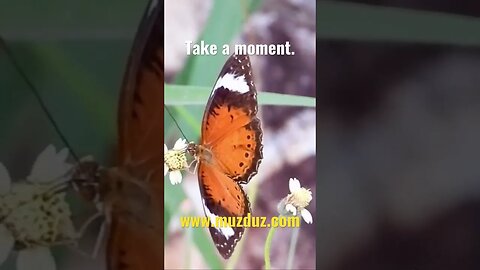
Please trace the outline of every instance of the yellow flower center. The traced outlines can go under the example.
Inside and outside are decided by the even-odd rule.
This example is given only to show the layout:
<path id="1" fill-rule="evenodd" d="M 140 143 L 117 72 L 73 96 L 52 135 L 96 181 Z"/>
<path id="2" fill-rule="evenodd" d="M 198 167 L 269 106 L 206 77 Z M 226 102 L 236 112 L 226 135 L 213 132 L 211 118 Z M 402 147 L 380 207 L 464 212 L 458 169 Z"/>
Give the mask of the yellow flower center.
<path id="1" fill-rule="evenodd" d="M 298 208 L 305 208 L 309 204 L 312 199 L 312 193 L 309 189 L 305 189 L 303 187 L 288 195 L 287 200 L 287 201 L 293 205 Z"/>
<path id="2" fill-rule="evenodd" d="M 6 203 L 1 204 L 2 222 L 11 232 L 18 243 L 27 247 L 39 244 L 48 246 L 60 242 L 65 242 L 74 241 L 77 236 L 72 222 L 70 218 L 71 214 L 69 207 L 65 200 L 65 193 L 50 193 L 50 187 L 46 185 L 40 185 L 20 183 L 12 186 L 12 192 L 0 198 Z"/>
<path id="3" fill-rule="evenodd" d="M 168 166 L 169 170 L 170 171 L 174 171 L 181 170 L 187 168 L 187 159 L 184 151 L 174 150 L 169 150 L 164 155 L 164 161 L 167 166 Z"/>

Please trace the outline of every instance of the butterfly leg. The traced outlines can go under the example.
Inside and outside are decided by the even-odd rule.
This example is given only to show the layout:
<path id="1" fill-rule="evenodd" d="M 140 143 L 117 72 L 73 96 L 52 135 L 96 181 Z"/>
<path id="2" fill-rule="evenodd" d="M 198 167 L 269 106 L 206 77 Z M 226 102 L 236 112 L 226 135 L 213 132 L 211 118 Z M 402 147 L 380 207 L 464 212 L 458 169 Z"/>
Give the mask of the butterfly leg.
<path id="1" fill-rule="evenodd" d="M 199 164 L 197 159 L 193 160 L 190 164 L 188 164 L 189 171 L 188 169 L 189 173 L 196 174 L 196 173 L 198 170 L 198 164 Z M 194 171 L 191 171 L 190 169 L 193 163 L 195 163 Z"/>
<path id="2" fill-rule="evenodd" d="M 92 258 L 96 258 L 98 255 L 100 249 L 102 245 L 103 241 L 105 237 L 106 222 L 102 222 L 99 233 L 97 237 L 93 252 L 92 257 Z"/>
<path id="3" fill-rule="evenodd" d="M 79 238 L 83 237 L 84 234 L 89 225 L 93 223 L 93 221 L 102 216 L 104 214 L 101 212 L 97 212 L 97 213 L 88 218 L 81 227 L 79 231 L 78 232 L 78 236 Z"/>
<path id="4" fill-rule="evenodd" d="M 96 258 L 102 245 L 105 235 L 105 229 L 106 225 L 104 225 L 108 222 L 109 224 L 110 222 L 107 214 L 106 217 L 106 221 L 103 221 L 98 235 L 95 244 L 93 252 L 90 256 L 92 258 Z M 78 236 L 81 237 L 83 236 L 88 226 L 95 220 L 100 217 L 104 215 L 103 212 L 100 212 L 100 211 L 90 217 L 82 226 L 79 231 Z"/>

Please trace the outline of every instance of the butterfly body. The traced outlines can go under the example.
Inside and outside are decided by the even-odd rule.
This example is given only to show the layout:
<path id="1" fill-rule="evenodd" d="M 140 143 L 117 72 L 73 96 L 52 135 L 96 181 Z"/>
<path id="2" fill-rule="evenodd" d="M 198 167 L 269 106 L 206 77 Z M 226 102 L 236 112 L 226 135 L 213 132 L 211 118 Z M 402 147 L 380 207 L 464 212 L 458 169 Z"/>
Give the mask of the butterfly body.
<path id="1" fill-rule="evenodd" d="M 232 55 L 226 62 L 222 69 L 213 89 L 206 107 L 202 123 L 200 144 L 189 143 L 187 151 L 194 156 L 197 162 L 196 166 L 204 211 L 212 224 L 209 228 L 214 243 L 221 255 L 226 259 L 230 257 L 237 243 L 241 238 L 244 232 L 244 227 L 214 227 L 216 217 L 246 217 L 250 212 L 250 203 L 241 185 L 248 183 L 257 172 L 262 158 L 262 131 L 257 114 L 258 109 L 257 94 L 253 81 L 249 57 L 245 55 Z"/>

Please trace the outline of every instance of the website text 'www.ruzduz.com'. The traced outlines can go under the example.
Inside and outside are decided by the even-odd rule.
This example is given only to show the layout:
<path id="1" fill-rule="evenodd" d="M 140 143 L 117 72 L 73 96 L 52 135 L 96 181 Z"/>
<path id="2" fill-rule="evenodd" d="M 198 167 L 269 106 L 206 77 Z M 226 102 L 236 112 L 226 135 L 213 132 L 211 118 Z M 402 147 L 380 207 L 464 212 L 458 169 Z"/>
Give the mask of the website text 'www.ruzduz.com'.
<path id="1" fill-rule="evenodd" d="M 278 216 L 269 218 L 260 216 L 252 216 L 249 214 L 244 217 L 218 217 L 214 216 L 213 219 L 209 217 L 188 216 L 184 216 L 180 217 L 180 221 L 182 228 L 187 228 L 208 227 L 213 226 L 217 228 L 228 227 L 242 227 L 247 228 L 251 227 L 260 228 L 281 227 L 279 228 L 290 227 L 300 227 L 300 217 L 296 216 L 284 217 L 286 216 Z"/>

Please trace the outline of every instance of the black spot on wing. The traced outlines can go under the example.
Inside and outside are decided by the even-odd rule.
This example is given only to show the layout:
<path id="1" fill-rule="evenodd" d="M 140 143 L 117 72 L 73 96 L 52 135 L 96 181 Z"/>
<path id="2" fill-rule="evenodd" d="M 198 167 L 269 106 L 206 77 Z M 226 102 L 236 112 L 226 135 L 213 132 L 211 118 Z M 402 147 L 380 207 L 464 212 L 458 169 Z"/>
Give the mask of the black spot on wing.
<path id="1" fill-rule="evenodd" d="M 118 269 L 120 270 L 124 270 L 131 269 L 130 264 L 125 260 L 126 256 L 126 251 L 123 249 L 122 248 L 119 252 L 119 256 Z"/>
<path id="2" fill-rule="evenodd" d="M 249 182 L 251 178 L 257 174 L 259 166 L 263 158 L 263 148 L 262 141 L 263 133 L 261 129 L 260 122 L 261 121 L 257 118 L 255 116 L 246 128 L 249 129 L 257 130 L 259 131 L 253 139 L 255 140 L 255 149 L 252 149 L 253 147 L 251 143 L 247 143 L 246 147 L 254 153 L 257 154 L 253 157 L 252 164 L 246 171 L 243 175 L 234 178 L 234 180 L 241 184 L 245 184 Z M 245 159 L 250 157 L 249 151 L 244 153 Z"/>

